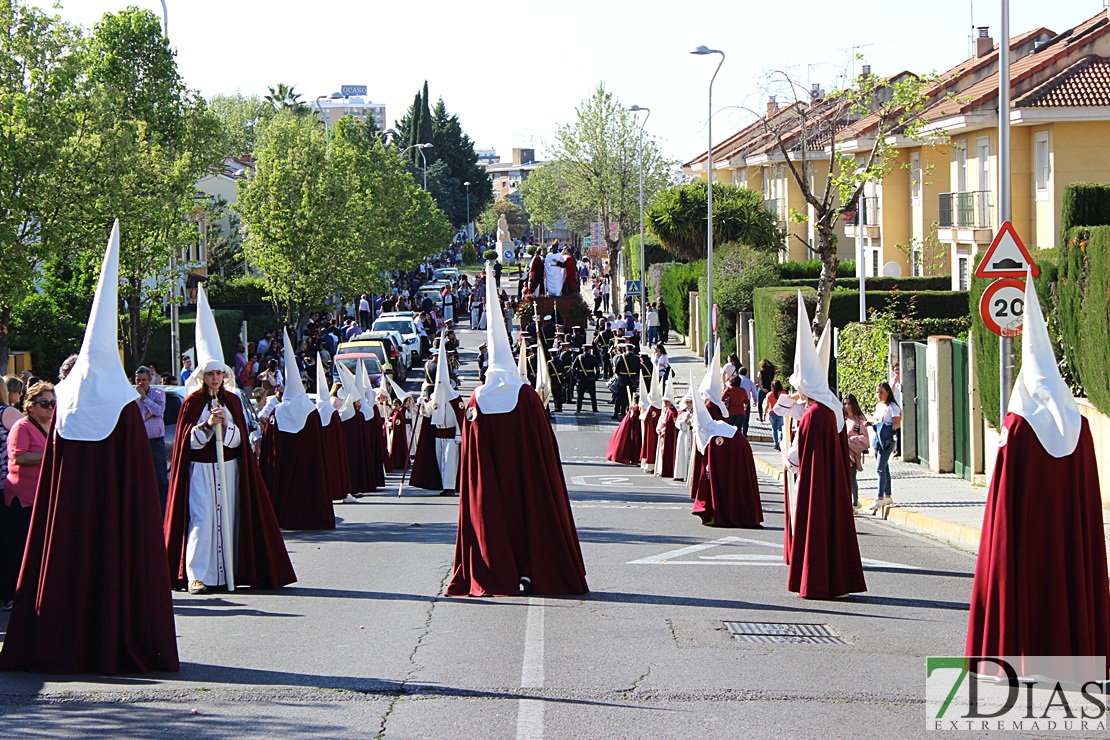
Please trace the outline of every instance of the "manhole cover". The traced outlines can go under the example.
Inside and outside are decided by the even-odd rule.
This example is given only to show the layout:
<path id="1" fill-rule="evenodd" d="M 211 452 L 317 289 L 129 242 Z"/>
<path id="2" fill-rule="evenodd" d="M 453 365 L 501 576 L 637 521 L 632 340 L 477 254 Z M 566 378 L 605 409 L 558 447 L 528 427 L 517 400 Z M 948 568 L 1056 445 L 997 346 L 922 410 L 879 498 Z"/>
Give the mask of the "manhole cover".
<path id="1" fill-rule="evenodd" d="M 850 644 L 832 631 L 829 625 L 800 623 L 766 623 L 725 621 L 725 625 L 732 637 L 742 642 L 761 643 L 845 644 Z"/>

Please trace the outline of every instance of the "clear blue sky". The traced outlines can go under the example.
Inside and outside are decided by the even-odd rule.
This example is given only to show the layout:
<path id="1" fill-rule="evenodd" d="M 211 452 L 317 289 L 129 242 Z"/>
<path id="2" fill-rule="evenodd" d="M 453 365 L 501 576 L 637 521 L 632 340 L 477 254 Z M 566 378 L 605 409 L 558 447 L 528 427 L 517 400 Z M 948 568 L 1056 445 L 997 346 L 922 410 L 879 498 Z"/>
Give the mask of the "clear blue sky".
<path id="1" fill-rule="evenodd" d="M 717 58 L 692 56 L 687 52 L 701 44 L 726 51 L 727 58 L 714 86 L 714 138 L 718 141 L 746 122 L 741 106 L 759 109 L 765 104 L 758 87 L 766 69 L 790 68 L 798 78 L 831 87 L 849 64 L 851 45 L 860 45 L 875 73 L 944 71 L 967 57 L 972 23 L 988 26 L 998 40 L 1000 0 L 934 0 L 926 4 L 901 0 L 794 0 L 759 3 L 734 0 L 564 0 L 504 2 L 427 0 L 423 3 L 369 2 L 362 0 L 168 0 L 170 36 L 186 83 L 206 95 L 237 92 L 265 94 L 267 85 L 293 84 L 307 99 L 332 92 L 344 84 L 367 84 L 371 100 L 385 103 L 390 123 L 402 115 L 426 78 L 433 99 L 441 96 L 479 147 L 495 147 L 505 160 L 513 146 L 534 146 L 541 157 L 557 126 L 573 119 L 575 106 L 602 80 L 627 105 L 637 104 L 653 109 L 647 130 L 660 138 L 665 154 L 681 162 L 706 149 L 707 87 Z M 1010 22 L 1014 34 L 1041 26 L 1060 32 L 1102 11 L 1102 0 L 1012 0 Z M 89 28 L 104 13 L 133 4 L 162 13 L 160 0 L 64 0 L 58 13 Z M 50 0 L 31 0 L 47 8 Z"/>

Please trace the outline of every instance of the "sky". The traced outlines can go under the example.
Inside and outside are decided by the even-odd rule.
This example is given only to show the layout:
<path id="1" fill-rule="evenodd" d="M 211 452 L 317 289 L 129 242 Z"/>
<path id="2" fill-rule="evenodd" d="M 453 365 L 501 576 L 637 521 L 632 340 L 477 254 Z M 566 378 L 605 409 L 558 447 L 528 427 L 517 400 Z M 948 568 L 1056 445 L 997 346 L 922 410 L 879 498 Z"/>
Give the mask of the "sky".
<path id="1" fill-rule="evenodd" d="M 507 161 L 513 147 L 533 147 L 542 160 L 559 126 L 574 121 L 576 108 L 601 82 L 624 104 L 651 108 L 645 132 L 656 137 L 665 155 L 681 163 L 705 151 L 707 143 L 708 88 L 719 57 L 690 55 L 701 44 L 727 55 L 713 86 L 713 139 L 718 142 L 753 119 L 751 111 L 765 107 L 764 79 L 770 70 L 788 70 L 797 80 L 831 89 L 850 67 L 853 46 L 878 76 L 900 71 L 941 72 L 968 58 L 972 26 L 989 26 L 991 36 L 998 39 L 1001 0 L 935 0 L 925 3 L 897 0 L 784 0 L 776 3 L 747 0 L 571 0 L 492 2 L 485 0 L 428 0 L 415 4 L 369 0 L 167 0 L 170 39 L 186 84 L 206 96 L 221 93 L 267 94 L 267 86 L 288 83 L 309 100 L 349 84 L 366 84 L 370 100 L 386 103 L 390 125 L 401 117 L 426 79 L 432 101 L 441 96 L 479 148 L 493 148 Z M 1043 26 L 1058 33 L 1103 11 L 1103 0 L 1010 1 L 1011 35 Z M 63 0 L 54 12 L 89 29 L 104 14 L 133 4 L 162 14 L 161 0 Z M 52 0 L 30 0 L 31 4 L 50 9 Z"/>

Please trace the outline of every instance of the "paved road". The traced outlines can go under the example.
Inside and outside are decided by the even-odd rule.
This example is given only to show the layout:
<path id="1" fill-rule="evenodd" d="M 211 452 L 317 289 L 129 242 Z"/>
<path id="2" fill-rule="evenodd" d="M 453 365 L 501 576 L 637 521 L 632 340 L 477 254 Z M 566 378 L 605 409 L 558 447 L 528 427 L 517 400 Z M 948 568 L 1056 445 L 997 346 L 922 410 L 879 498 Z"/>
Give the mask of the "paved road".
<path id="1" fill-rule="evenodd" d="M 746 736 L 899 737 L 923 734 L 924 655 L 957 654 L 963 648 L 973 557 L 875 522 L 857 520 L 869 593 L 828 602 L 807 602 L 785 591 L 786 569 L 781 563 L 782 494 L 768 479 L 761 488 L 767 520 L 764 530 L 706 529 L 691 513 L 687 489 L 603 461 L 604 446 L 614 426 L 603 414 L 559 414 L 556 428 L 592 592 L 585 598 L 448 599 L 441 596 L 451 569 L 458 501 L 393 486 L 337 508 L 336 531 L 285 534 L 300 583 L 277 592 L 175 597 L 182 671 L 175 675 L 65 678 L 0 674 L 0 720 L 4 737 L 452 737 L 531 738 L 632 737 L 719 738 Z M 743 643 L 729 635 L 725 622 L 825 624 L 841 640 L 828 644 Z M 473 352 L 482 335 L 463 331 L 464 389 L 474 384 Z"/>

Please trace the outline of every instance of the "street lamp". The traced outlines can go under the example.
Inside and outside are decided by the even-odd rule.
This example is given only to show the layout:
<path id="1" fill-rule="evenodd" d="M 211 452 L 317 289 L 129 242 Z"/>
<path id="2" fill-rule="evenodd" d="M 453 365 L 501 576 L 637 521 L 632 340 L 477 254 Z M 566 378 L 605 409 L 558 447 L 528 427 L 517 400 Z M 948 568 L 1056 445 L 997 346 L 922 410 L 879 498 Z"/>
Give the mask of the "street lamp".
<path id="1" fill-rule="evenodd" d="M 723 63 L 725 56 L 724 51 L 710 49 L 702 44 L 690 53 L 697 55 L 704 55 L 719 54 L 721 58 L 713 75 L 710 82 L 708 99 L 709 117 L 707 122 L 708 132 L 707 167 L 708 175 L 707 208 L 707 305 L 710 315 L 711 347 L 715 346 L 716 334 L 716 328 L 713 324 L 713 268 L 712 255 L 713 245 L 712 194 L 713 184 L 712 125 L 712 91 L 713 83 Z"/>
<path id="2" fill-rule="evenodd" d="M 166 0 L 161 0 L 163 11 L 163 32 L 168 41 L 168 11 L 167 7 Z"/>
<path id="3" fill-rule="evenodd" d="M 330 151 L 330 135 L 329 122 L 327 117 L 324 113 L 323 109 L 320 103 L 321 99 L 331 99 L 333 100 L 343 98 L 343 94 L 339 92 L 334 92 L 329 95 L 319 95 L 316 99 L 315 104 L 323 120 L 325 126 L 326 142 L 326 153 Z"/>
<path id="4" fill-rule="evenodd" d="M 405 148 L 401 153 L 402 156 L 408 151 L 414 148 L 418 150 L 421 156 L 423 164 L 423 182 L 424 190 L 427 191 L 427 170 L 426 159 L 423 150 L 434 146 L 430 143 L 418 143 Z"/>
<path id="5" fill-rule="evenodd" d="M 471 224 L 470 217 L 469 190 L 470 182 L 465 180 L 464 185 L 466 189 L 467 224 L 467 230 L 468 240 L 472 240 Z"/>
<path id="6" fill-rule="evenodd" d="M 641 293 L 640 297 L 641 315 L 646 318 L 646 254 L 644 219 L 644 193 L 643 170 L 643 132 L 651 112 L 649 108 L 633 105 L 628 109 L 632 112 L 647 112 L 641 123 L 639 135 L 639 200 L 640 222 L 640 272 L 641 284 L 640 289 Z"/>

